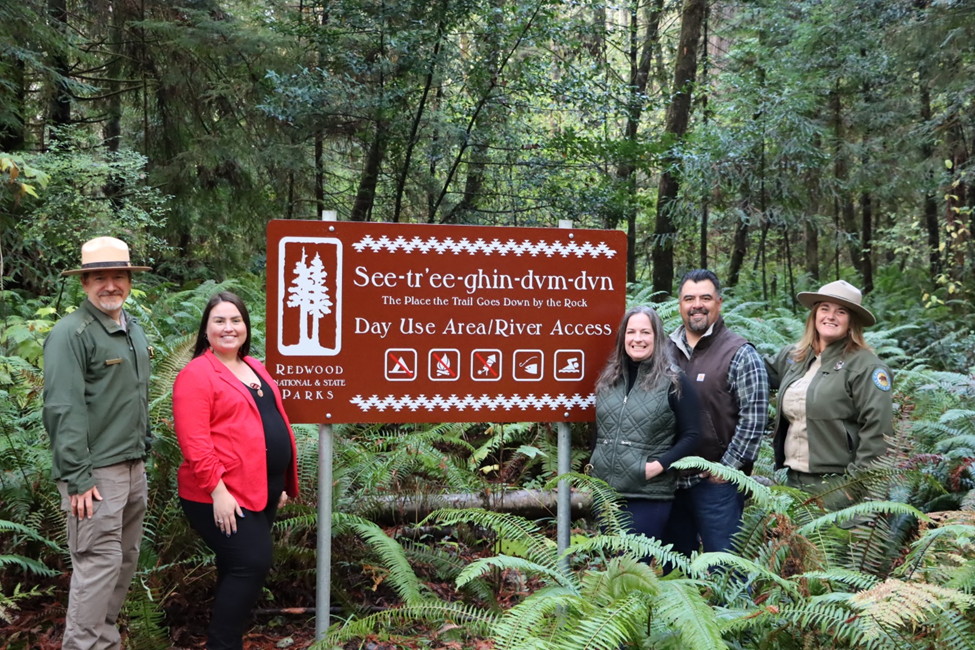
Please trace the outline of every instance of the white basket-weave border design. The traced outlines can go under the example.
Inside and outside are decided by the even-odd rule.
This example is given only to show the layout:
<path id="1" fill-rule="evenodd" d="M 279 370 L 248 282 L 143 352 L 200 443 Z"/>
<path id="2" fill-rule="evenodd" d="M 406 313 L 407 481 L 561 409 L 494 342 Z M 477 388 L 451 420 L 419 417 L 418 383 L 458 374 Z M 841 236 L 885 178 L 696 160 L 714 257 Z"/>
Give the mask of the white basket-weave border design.
<path id="1" fill-rule="evenodd" d="M 586 241 L 581 244 L 574 241 L 563 242 L 559 240 L 533 242 L 527 239 L 520 242 L 510 239 L 503 241 L 496 239 L 488 241 L 481 238 L 472 241 L 465 237 L 458 240 L 449 237 L 442 239 L 431 237 L 425 239 L 415 236 L 409 239 L 400 236 L 392 239 L 384 235 L 376 239 L 370 235 L 366 235 L 351 246 L 358 252 L 369 250 L 377 252 L 387 251 L 391 253 L 400 251 L 410 253 L 417 251 L 426 254 L 433 252 L 439 254 L 451 253 L 458 255 L 465 252 L 471 255 L 480 254 L 490 255 L 496 253 L 502 256 L 510 254 L 521 256 L 527 254 L 534 257 L 539 255 L 583 258 L 588 256 L 595 259 L 601 256 L 612 258 L 617 254 L 616 250 L 602 242 L 595 244 Z"/>
<path id="2" fill-rule="evenodd" d="M 524 409 L 558 409 L 589 408 L 595 404 L 595 393 L 584 395 L 577 394 L 571 395 L 560 394 L 553 397 L 547 394 L 539 396 L 531 394 L 524 396 L 516 394 L 509 396 L 501 394 L 492 396 L 485 394 L 477 397 L 469 394 L 465 396 L 451 395 L 447 396 L 435 395 L 428 397 L 422 394 L 414 397 L 410 395 L 381 397 L 374 395 L 367 397 L 358 394 L 349 401 L 365 412 L 372 410 L 384 411 L 388 408 L 398 412 L 404 409 L 415 411 L 422 409 L 429 411 L 458 409 L 459 410 L 511 410 L 515 408 Z"/>

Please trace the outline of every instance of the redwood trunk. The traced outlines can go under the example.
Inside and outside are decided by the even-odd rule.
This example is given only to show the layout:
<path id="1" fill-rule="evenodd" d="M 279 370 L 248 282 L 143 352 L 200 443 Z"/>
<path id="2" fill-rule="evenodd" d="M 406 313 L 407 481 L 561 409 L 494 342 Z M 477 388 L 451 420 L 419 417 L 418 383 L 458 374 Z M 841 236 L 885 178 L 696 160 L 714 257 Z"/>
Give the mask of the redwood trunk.
<path id="1" fill-rule="evenodd" d="M 675 147 L 679 146 L 687 130 L 691 106 L 691 88 L 696 76 L 698 51 L 706 4 L 706 0 L 685 0 L 682 15 L 680 39 L 676 58 L 672 100 L 667 109 L 665 131 L 671 138 Z M 677 231 L 672 212 L 680 188 L 679 177 L 680 171 L 677 156 L 671 155 L 666 157 L 658 188 L 655 235 L 652 253 L 653 275 L 653 290 L 661 301 L 672 292 L 674 273 L 674 241 Z"/>

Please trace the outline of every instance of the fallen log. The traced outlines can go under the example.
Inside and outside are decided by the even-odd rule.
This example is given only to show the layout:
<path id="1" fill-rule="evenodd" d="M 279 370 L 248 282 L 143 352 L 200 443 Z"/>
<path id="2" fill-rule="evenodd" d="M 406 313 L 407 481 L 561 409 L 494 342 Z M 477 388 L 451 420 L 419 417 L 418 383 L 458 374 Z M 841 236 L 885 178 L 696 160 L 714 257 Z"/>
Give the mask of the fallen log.
<path id="1" fill-rule="evenodd" d="M 417 523 L 435 510 L 446 508 L 458 509 L 479 508 L 492 511 L 512 513 L 530 519 L 555 518 L 557 509 L 557 493 L 553 490 L 524 489 L 520 490 L 497 490 L 475 493 L 408 495 L 381 497 L 371 500 L 368 507 L 370 518 L 379 523 L 394 524 Z M 571 495 L 571 519 L 587 515 L 591 505 L 588 495 L 573 491 Z"/>

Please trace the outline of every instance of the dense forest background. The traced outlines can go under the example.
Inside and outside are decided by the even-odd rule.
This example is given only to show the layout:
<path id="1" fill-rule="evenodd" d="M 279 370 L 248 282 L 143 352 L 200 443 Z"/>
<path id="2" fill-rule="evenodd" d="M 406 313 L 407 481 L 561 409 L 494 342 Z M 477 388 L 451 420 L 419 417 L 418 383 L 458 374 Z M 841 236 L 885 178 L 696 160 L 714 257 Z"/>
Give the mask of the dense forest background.
<path id="1" fill-rule="evenodd" d="M 96 232 L 123 233 L 163 279 L 174 281 L 221 278 L 262 267 L 264 224 L 272 218 L 317 219 L 322 209 L 337 209 L 340 220 L 550 226 L 569 218 L 579 227 L 625 228 L 630 236 L 629 280 L 651 280 L 655 291 L 671 293 L 675 276 L 688 267 L 709 266 L 762 300 L 788 305 L 795 290 L 842 276 L 865 289 L 911 289 L 927 308 L 949 302 L 962 312 L 971 295 L 973 205 L 972 154 L 975 4 L 967 0 L 787 1 L 632 0 L 619 3 L 485 0 L 265 1 L 23 0 L 0 7 L 0 152 L 20 170 L 0 199 L 5 286 L 41 295 L 53 292 L 55 272 L 76 262 L 77 244 Z"/>
<path id="2" fill-rule="evenodd" d="M 43 338 L 57 319 L 83 297 L 76 281 L 61 282 L 59 271 L 77 266 L 81 242 L 101 234 L 119 235 L 154 272 L 141 274 L 129 303 L 157 345 L 151 411 L 156 440 L 149 463 L 151 494 L 140 570 L 122 619 L 128 648 L 198 647 L 213 579 L 212 557 L 187 527 L 173 492 L 180 455 L 171 427 L 171 382 L 188 357 L 203 304 L 220 287 L 240 292 L 252 309 L 259 357 L 262 345 L 265 226 L 270 219 L 319 219 L 323 210 L 336 210 L 341 220 L 557 227 L 559 221 L 628 232 L 629 302 L 656 301 L 669 329 L 678 324 L 674 282 L 687 268 L 711 267 L 728 286 L 727 321 L 767 354 L 796 339 L 803 319 L 794 294 L 840 277 L 860 286 L 879 322 L 867 339 L 894 369 L 897 412 L 892 452 L 878 468 L 849 480 L 871 496 L 849 529 L 803 494 L 781 489 L 766 446 L 753 479 L 730 474 L 751 499 L 737 553 L 686 561 L 621 531 L 611 492 L 580 474 L 571 479 L 594 507 L 575 524 L 571 552 L 559 559 L 548 526 L 489 509 L 405 515 L 401 499 L 553 488 L 555 433 L 544 423 L 389 426 L 349 425 L 336 429 L 333 588 L 337 624 L 325 647 L 414 648 L 763 648 L 975 648 L 975 396 L 973 312 L 975 255 L 975 0 L 524 0 L 21 0 L 0 3 L 0 641 L 10 648 L 58 648 L 70 561 L 40 413 Z M 297 426 L 302 493 L 278 523 L 275 567 L 248 647 L 310 639 L 317 515 L 317 431 Z M 575 428 L 574 469 L 586 461 L 587 427 Z M 648 556 L 681 568 L 665 579 L 637 560 Z"/>

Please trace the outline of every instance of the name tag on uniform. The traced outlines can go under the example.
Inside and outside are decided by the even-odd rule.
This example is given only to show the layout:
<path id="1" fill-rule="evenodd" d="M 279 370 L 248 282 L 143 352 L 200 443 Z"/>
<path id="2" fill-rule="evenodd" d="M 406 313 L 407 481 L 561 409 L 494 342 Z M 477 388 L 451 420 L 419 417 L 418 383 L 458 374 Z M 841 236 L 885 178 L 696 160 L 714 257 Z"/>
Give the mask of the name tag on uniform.
<path id="1" fill-rule="evenodd" d="M 119 364 L 123 362 L 123 358 L 117 358 L 113 359 L 110 359 L 105 361 L 105 366 L 110 366 Z"/>
<path id="2" fill-rule="evenodd" d="M 703 382 L 705 379 L 706 373 L 699 373 L 696 378 L 697 383 L 698 382 Z"/>

